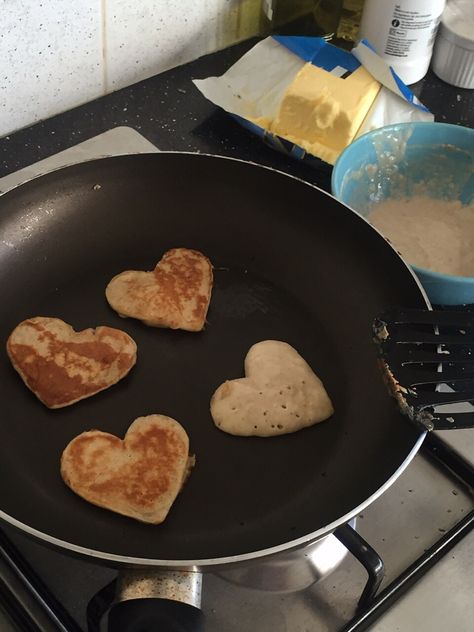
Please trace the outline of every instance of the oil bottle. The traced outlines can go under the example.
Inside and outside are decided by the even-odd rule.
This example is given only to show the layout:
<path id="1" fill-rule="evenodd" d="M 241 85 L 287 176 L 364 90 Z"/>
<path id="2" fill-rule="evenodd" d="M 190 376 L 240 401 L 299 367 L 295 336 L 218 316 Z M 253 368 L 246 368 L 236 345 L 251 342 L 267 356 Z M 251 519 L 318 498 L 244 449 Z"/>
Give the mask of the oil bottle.
<path id="1" fill-rule="evenodd" d="M 338 26 L 342 8 L 343 0 L 262 0 L 261 9 L 261 34 L 266 35 L 277 33 L 283 35 L 319 36 L 329 40 L 334 37 Z"/>
<path id="2" fill-rule="evenodd" d="M 343 0 L 336 35 L 336 44 L 347 49 L 351 49 L 357 40 L 357 37 L 361 20 L 364 4 L 364 0 Z"/>

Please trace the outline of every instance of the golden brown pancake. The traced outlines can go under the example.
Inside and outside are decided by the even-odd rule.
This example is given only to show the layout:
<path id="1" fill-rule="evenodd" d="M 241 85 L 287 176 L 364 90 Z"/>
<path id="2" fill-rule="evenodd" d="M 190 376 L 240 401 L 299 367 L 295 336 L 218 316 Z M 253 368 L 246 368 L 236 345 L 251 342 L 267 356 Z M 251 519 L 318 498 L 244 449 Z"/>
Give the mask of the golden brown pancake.
<path id="1" fill-rule="evenodd" d="M 266 437 L 290 433 L 323 421 L 332 415 L 334 411 L 332 404 L 322 382 L 295 349 L 285 342 L 270 340 L 266 340 L 252 346 L 245 357 L 245 373 L 246 377 L 224 382 L 215 392 L 211 400 L 211 414 L 217 427 L 233 435 Z"/>
<path id="2" fill-rule="evenodd" d="M 49 408 L 58 408 L 70 405 L 82 399 L 93 395 L 115 384 L 129 372 L 136 362 L 137 348 L 134 340 L 123 331 L 105 326 L 87 329 L 77 332 L 68 324 L 58 318 L 34 317 L 21 322 L 10 335 L 7 341 L 7 352 L 12 364 L 30 390 Z"/>
<path id="3" fill-rule="evenodd" d="M 61 458 L 61 475 L 65 483 L 77 494 L 91 503 L 147 523 L 158 524 L 164 521 L 195 461 L 194 457 L 189 457 L 189 439 L 184 429 L 175 419 L 162 415 L 154 414 L 137 418 L 130 426 L 123 440 L 114 435 L 97 430 L 85 432 L 76 437 L 66 446 Z"/>
<path id="4" fill-rule="evenodd" d="M 114 277 L 109 283 L 106 289 L 106 297 L 109 304 L 120 316 L 136 318 L 151 326 L 192 331 L 200 331 L 204 327 L 212 290 L 213 279 L 212 266 L 208 258 L 198 251 L 182 248 L 176 248 L 166 252 L 153 271 L 149 272 L 139 271 L 126 271 Z"/>

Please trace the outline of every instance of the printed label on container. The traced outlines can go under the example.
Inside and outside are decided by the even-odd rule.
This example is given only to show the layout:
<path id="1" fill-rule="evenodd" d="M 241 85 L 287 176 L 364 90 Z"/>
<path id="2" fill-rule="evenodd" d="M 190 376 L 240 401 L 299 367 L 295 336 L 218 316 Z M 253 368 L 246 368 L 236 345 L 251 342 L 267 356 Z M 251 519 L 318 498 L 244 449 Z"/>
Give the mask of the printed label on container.
<path id="1" fill-rule="evenodd" d="M 406 10 L 401 4 L 396 4 L 393 9 L 392 15 L 387 17 L 390 21 L 387 38 L 383 52 L 384 54 L 396 57 L 405 58 L 419 51 L 424 51 L 432 46 L 441 15 L 433 15 L 432 11 L 427 6 L 426 10 Z"/>

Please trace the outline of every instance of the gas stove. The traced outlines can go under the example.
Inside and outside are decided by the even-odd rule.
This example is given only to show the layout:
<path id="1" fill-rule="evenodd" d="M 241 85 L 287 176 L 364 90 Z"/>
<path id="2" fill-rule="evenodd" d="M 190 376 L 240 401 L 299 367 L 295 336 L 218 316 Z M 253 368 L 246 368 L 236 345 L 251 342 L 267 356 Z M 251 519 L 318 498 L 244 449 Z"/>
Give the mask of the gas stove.
<path id="1" fill-rule="evenodd" d="M 394 484 L 350 525 L 341 528 L 323 541 L 310 546 L 303 561 L 288 554 L 275 562 L 229 571 L 225 575 L 205 574 L 202 586 L 202 608 L 206 617 L 206 632 L 345 632 L 370 629 L 385 632 L 415 629 L 419 632 L 471 629 L 474 618 L 474 535 L 471 530 L 474 523 L 474 432 L 469 431 L 438 432 L 427 438 L 420 452 Z M 9 526 L 2 526 L 0 532 L 0 630 L 30 630 L 99 631 L 99 618 L 105 614 L 113 597 L 117 572 L 113 569 L 70 557 L 32 541 Z M 109 155 L 160 151 L 131 127 L 118 127 L 40 162 L 0 179 L 0 190 L 4 191 L 38 174 L 75 162 Z"/>

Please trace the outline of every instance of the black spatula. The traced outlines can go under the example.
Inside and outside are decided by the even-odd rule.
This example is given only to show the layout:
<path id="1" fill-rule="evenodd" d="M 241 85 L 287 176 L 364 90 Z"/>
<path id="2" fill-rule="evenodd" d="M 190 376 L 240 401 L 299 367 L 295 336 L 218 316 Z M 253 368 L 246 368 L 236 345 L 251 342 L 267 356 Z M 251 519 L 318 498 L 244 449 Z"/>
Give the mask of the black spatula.
<path id="1" fill-rule="evenodd" d="M 457 429 L 474 427 L 474 406 L 464 406 L 467 412 L 458 412 L 459 406 L 450 411 L 447 405 L 463 402 L 474 402 L 474 312 L 450 311 L 434 311 L 414 309 L 394 309 L 381 314 L 374 322 L 373 329 L 384 375 L 392 395 L 396 398 L 403 413 L 429 430 Z"/>

